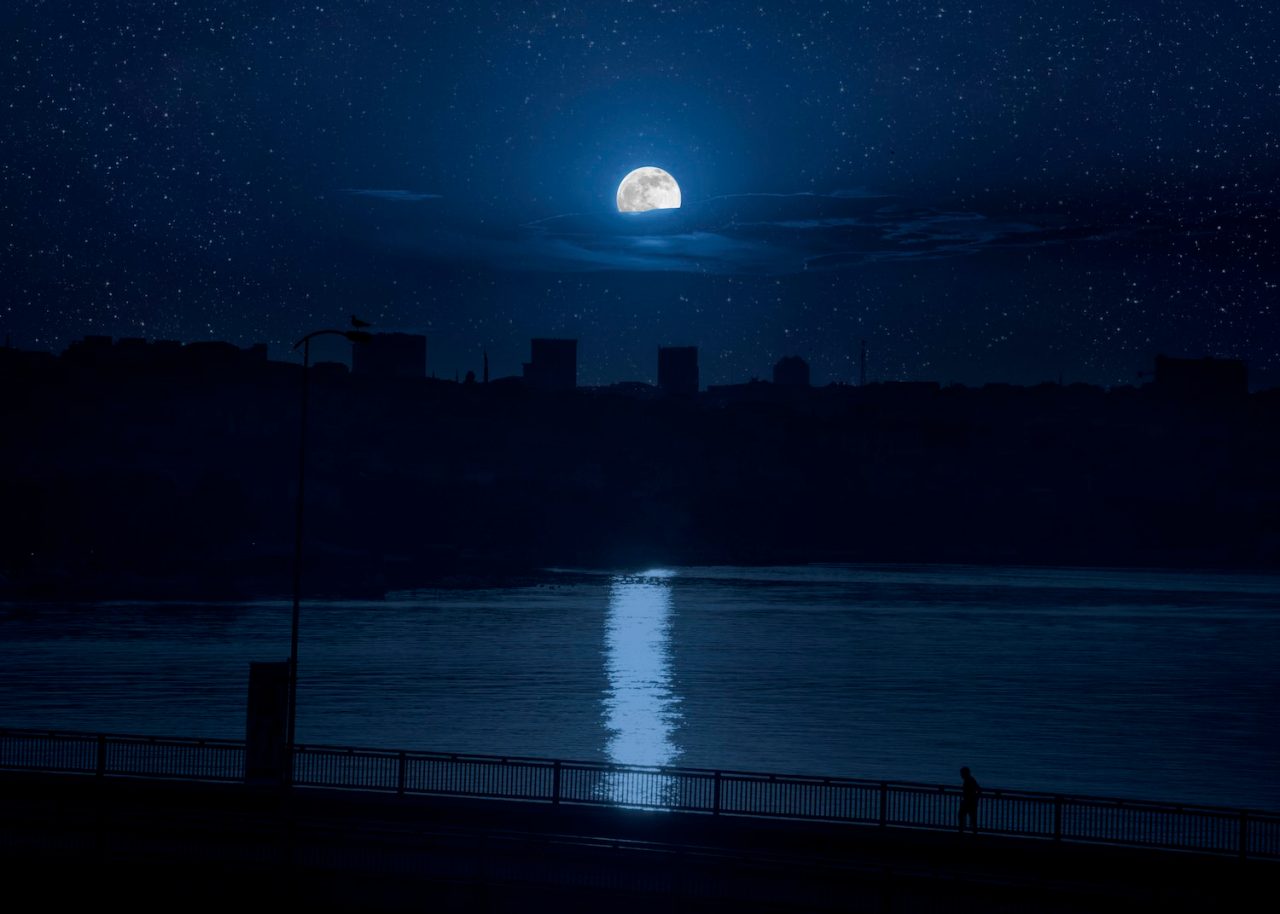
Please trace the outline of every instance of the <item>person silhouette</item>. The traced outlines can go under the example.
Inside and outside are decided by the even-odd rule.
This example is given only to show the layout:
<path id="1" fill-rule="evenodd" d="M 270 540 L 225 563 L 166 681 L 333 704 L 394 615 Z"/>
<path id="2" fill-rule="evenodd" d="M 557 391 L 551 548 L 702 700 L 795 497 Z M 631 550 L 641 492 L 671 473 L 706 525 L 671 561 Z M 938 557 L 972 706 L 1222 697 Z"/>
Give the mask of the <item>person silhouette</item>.
<path id="1" fill-rule="evenodd" d="M 972 831 L 975 835 L 977 831 L 977 814 L 981 788 L 968 767 L 961 767 L 960 772 L 962 778 L 961 799 L 958 814 L 958 829 L 963 834 L 966 817 L 968 817 Z"/>

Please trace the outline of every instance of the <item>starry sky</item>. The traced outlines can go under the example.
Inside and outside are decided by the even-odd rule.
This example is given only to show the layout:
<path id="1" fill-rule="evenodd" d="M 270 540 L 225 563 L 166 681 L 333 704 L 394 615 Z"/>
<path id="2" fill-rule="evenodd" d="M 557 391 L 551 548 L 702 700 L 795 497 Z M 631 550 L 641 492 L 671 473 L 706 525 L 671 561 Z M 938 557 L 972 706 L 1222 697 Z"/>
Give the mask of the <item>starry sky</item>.
<path id="1" fill-rule="evenodd" d="M 1247 358 L 1253 387 L 1280 386 L 1277 180 L 1280 176 L 1280 15 L 1268 0 L 1080 0 L 711 2 L 471 3 L 243 0 L 11 0 L 0 13 L 0 276 L 0 328 L 18 347 L 58 351 L 85 334 L 268 343 L 278 359 L 300 335 L 359 314 L 383 330 L 427 333 L 430 370 L 445 378 L 475 368 L 487 349 L 496 375 L 518 374 L 532 336 L 578 337 L 580 384 L 655 379 L 657 345 L 698 345 L 704 384 L 767 377 L 776 359 L 794 353 L 811 361 L 814 383 L 857 380 L 858 341 L 866 339 L 870 380 L 1135 383 L 1157 354 Z M 622 175 L 643 164 L 664 167 L 681 183 L 682 210 L 618 215 L 613 198 Z"/>

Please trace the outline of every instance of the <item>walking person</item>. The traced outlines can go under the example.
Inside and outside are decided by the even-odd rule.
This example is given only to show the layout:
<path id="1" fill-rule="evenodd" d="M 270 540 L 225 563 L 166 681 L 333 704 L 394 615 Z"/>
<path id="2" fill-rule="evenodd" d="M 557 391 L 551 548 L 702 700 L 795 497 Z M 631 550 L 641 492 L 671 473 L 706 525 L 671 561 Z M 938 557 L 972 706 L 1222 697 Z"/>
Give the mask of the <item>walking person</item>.
<path id="1" fill-rule="evenodd" d="M 958 815 L 958 827 L 961 834 L 964 830 L 966 817 L 968 818 L 972 832 L 977 834 L 977 816 L 979 800 L 981 793 L 980 785 L 972 775 L 968 767 L 961 767 L 960 772 L 962 778 L 961 799 Z"/>

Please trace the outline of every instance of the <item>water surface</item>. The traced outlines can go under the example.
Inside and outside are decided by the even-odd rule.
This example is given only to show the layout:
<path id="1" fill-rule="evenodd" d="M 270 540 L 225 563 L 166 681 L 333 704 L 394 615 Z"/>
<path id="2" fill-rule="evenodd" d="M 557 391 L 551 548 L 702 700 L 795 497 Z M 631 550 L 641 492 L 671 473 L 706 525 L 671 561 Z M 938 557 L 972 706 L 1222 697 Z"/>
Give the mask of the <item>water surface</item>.
<path id="1" fill-rule="evenodd" d="M 299 741 L 947 782 L 967 763 L 984 785 L 1280 808 L 1280 576 L 920 566 L 807 566 L 778 568 L 686 568 L 553 576 L 543 585 L 507 589 L 418 592 L 379 602 L 310 602 L 303 607 L 298 722 Z M 118 603 L 0 606 L 0 723 L 16 726 L 241 738 L 249 661 L 287 657 L 290 607 L 285 602 L 235 604 Z"/>

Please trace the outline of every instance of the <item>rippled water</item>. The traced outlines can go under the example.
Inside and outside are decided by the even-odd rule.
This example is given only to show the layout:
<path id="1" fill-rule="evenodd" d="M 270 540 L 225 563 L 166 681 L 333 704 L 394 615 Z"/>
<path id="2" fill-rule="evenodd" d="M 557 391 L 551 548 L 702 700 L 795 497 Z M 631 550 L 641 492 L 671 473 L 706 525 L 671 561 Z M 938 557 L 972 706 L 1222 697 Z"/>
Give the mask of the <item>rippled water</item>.
<path id="1" fill-rule="evenodd" d="M 328 602 L 303 605 L 298 737 L 300 741 L 951 782 L 964 763 L 987 785 L 1280 808 L 1280 576 L 954 567 L 809 566 L 780 568 L 692 568 L 555 576 L 539 587 L 405 594 L 384 602 Z M 248 662 L 288 656 L 289 604 L 105 604 L 0 606 L 0 724 L 232 738 L 242 736 Z"/>

